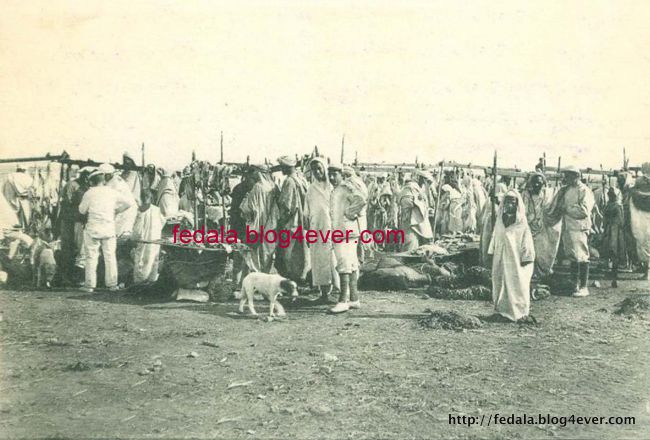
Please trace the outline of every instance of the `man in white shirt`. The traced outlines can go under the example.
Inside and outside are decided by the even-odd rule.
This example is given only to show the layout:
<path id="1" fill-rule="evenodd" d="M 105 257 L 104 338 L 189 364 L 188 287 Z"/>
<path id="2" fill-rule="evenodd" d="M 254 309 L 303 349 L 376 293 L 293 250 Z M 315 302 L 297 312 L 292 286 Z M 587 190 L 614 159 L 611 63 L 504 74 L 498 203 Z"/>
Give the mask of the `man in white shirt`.
<path id="1" fill-rule="evenodd" d="M 112 291 L 117 290 L 117 283 L 118 277 L 116 255 L 116 225 L 115 221 L 116 215 L 132 207 L 135 202 L 128 196 L 131 194 L 122 194 L 105 185 L 103 172 L 97 170 L 91 174 L 90 179 L 91 188 L 85 193 L 79 206 L 79 212 L 83 215 L 87 215 L 87 219 L 84 232 L 84 247 L 86 256 L 85 271 L 85 291 L 92 292 L 96 286 L 96 272 L 99 256 L 99 250 L 101 246 L 105 264 L 105 286 Z"/>
<path id="2" fill-rule="evenodd" d="M 131 201 L 130 207 L 117 215 L 115 219 L 116 231 L 116 236 L 118 237 L 131 234 L 138 212 L 138 204 L 137 199 L 133 195 L 129 186 L 122 178 L 119 174 L 116 174 L 114 167 L 107 163 L 99 165 L 99 171 L 103 173 L 106 186 L 120 193 Z"/>

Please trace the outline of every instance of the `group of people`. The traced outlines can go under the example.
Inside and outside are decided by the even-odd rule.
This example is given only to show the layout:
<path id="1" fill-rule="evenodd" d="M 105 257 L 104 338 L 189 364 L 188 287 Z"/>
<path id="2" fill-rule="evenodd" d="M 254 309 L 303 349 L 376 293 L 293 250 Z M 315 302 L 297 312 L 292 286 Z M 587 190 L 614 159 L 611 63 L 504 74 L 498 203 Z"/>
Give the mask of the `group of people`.
<path id="1" fill-rule="evenodd" d="M 369 225 L 371 229 L 399 229 L 405 232 L 405 239 L 399 250 L 410 251 L 434 239 L 434 231 L 441 234 L 466 233 L 474 234 L 479 233 L 483 210 L 489 198 L 480 176 L 466 173 L 461 176 L 455 172 L 448 172 L 438 177 L 422 169 L 416 169 L 409 173 L 398 172 L 389 175 L 385 173 L 377 175 L 367 174 L 366 181 L 369 193 L 368 210 Z"/>
<path id="2" fill-rule="evenodd" d="M 497 313 L 513 321 L 526 318 L 530 309 L 530 284 L 533 277 L 542 280 L 551 276 L 558 254 L 570 262 L 574 297 L 589 296 L 589 261 L 598 251 L 604 263 L 611 267 L 612 287 L 617 287 L 619 265 L 636 265 L 643 273 L 642 279 L 650 280 L 648 265 L 650 255 L 650 164 L 644 164 L 642 171 L 635 179 L 623 172 L 612 181 L 605 179 L 594 191 L 581 176 L 580 170 L 572 165 L 562 171 L 562 185 L 554 188 L 549 186 L 541 169 L 530 175 L 520 192 L 514 189 L 496 190 L 493 202 L 498 206 L 494 228 L 483 229 L 482 241 L 487 244 L 487 255 L 492 257 L 493 297 Z"/>
<path id="3" fill-rule="evenodd" d="M 285 231 L 291 235 L 306 230 L 318 230 L 322 236 L 337 230 L 350 231 L 345 242 L 290 240 L 287 247 L 267 239 L 250 245 L 250 252 L 235 265 L 236 278 L 240 280 L 249 272 L 276 272 L 293 281 L 305 283 L 310 276 L 312 285 L 320 291 L 320 303 L 329 303 L 333 290 L 340 293 L 330 312 L 337 313 L 360 307 L 357 285 L 361 262 L 377 247 L 357 241 L 362 230 L 402 230 L 405 240 L 389 250 L 411 251 L 433 240 L 437 234 L 475 234 L 480 236 L 480 262 L 493 271 L 493 293 L 497 311 L 512 321 L 529 315 L 531 279 L 550 277 L 558 255 L 571 262 L 575 297 L 589 296 L 589 260 L 597 249 L 612 272 L 612 286 L 617 287 L 619 267 L 638 265 L 647 280 L 650 255 L 650 164 L 645 164 L 636 178 L 623 172 L 590 186 L 575 166 L 562 170 L 562 182 L 552 186 L 540 166 L 520 182 L 508 176 L 494 178 L 457 170 L 434 174 L 419 167 L 409 172 L 397 170 L 393 173 L 365 173 L 348 165 L 334 163 L 314 154 L 299 161 L 288 156 L 279 157 L 277 165 L 249 164 L 243 167 L 240 182 L 218 198 L 231 227 L 243 238 L 248 230 Z M 131 237 L 137 243 L 131 252 L 134 284 L 157 281 L 160 246 L 155 243 L 169 218 L 193 220 L 196 210 L 197 186 L 181 183 L 180 175 L 150 166 L 140 170 L 126 153 L 121 172 L 108 164 L 82 168 L 62 187 L 56 227 L 60 241 L 59 271 L 64 284 L 73 285 L 77 266 L 84 269 L 84 289 L 91 291 L 97 287 L 96 275 L 100 249 L 104 259 L 105 287 L 118 289 L 116 242 L 118 237 Z M 2 187 L 5 198 L 23 228 L 29 223 L 31 178 L 21 169 L 9 176 Z M 218 220 L 225 224 L 225 214 Z"/>
<path id="4" fill-rule="evenodd" d="M 158 277 L 159 244 L 139 242 L 159 240 L 167 218 L 174 216 L 179 210 L 179 198 L 171 175 L 160 169 L 155 176 L 142 175 L 128 167 L 126 159 L 126 169 L 118 172 L 111 164 L 103 164 L 98 167 L 84 167 L 79 170 L 76 177 L 69 180 L 62 189 L 61 202 L 58 219 L 61 252 L 60 263 L 61 278 L 64 285 L 76 285 L 76 268 L 84 268 L 83 289 L 90 292 L 97 287 L 97 271 L 100 249 L 104 260 L 104 285 L 109 290 L 118 290 L 117 239 L 123 237 L 135 239 L 136 244 L 130 253 L 133 268 L 132 283 L 155 282 Z"/>
<path id="5" fill-rule="evenodd" d="M 323 157 L 314 157 L 301 168 L 295 159 L 285 156 L 279 158 L 277 168 L 264 165 L 249 165 L 241 181 L 232 190 L 230 209 L 231 226 L 242 238 L 248 229 L 258 231 L 265 230 L 286 231 L 293 236 L 301 231 L 312 230 L 328 236 L 332 231 L 353 231 L 347 234 L 348 240 L 337 244 L 329 240 L 320 240 L 308 245 L 306 240 L 291 240 L 286 247 L 270 241 L 251 244 L 251 256 L 238 266 L 239 277 L 243 278 L 248 271 L 270 272 L 274 267 L 281 276 L 303 283 L 310 273 L 313 286 L 320 290 L 319 302 L 327 304 L 334 287 L 339 291 L 338 301 L 331 309 L 330 313 L 342 313 L 352 308 L 360 308 L 360 303 L 357 289 L 360 265 L 358 257 L 363 257 L 363 248 L 356 242 L 361 231 L 367 228 L 368 188 L 352 167 L 327 162 Z M 284 177 L 279 187 L 276 183 L 271 173 L 278 168 Z"/>

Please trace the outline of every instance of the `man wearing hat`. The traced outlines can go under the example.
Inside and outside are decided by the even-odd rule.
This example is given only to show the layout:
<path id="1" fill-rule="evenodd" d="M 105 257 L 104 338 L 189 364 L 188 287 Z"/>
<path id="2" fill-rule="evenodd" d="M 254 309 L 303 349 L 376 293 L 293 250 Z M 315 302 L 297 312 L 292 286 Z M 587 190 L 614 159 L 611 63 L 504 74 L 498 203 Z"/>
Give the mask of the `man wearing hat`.
<path id="1" fill-rule="evenodd" d="M 351 308 L 360 308 L 360 302 L 357 291 L 357 286 L 359 271 L 359 265 L 357 253 L 358 240 L 361 232 L 358 219 L 365 207 L 367 202 L 366 198 L 360 189 L 349 180 L 345 180 L 343 176 L 343 166 L 336 164 L 330 164 L 328 168 L 330 182 L 334 188 L 331 193 L 330 208 L 330 213 L 332 225 L 332 231 L 343 231 L 346 238 L 340 243 L 333 242 L 334 253 L 336 258 L 336 267 L 340 280 L 340 293 L 338 302 L 329 312 L 334 313 L 342 313 L 347 311 Z M 347 231 L 353 231 L 349 235 Z"/>
<path id="2" fill-rule="evenodd" d="M 110 164 L 104 163 L 99 166 L 98 170 L 103 173 L 106 186 L 113 189 L 131 201 L 130 205 L 131 207 L 116 216 L 115 222 L 116 226 L 116 232 L 117 236 L 127 235 L 132 232 L 135 221 L 138 211 L 138 203 L 132 193 L 128 185 L 118 173 L 117 175 L 115 168 Z"/>
<path id="3" fill-rule="evenodd" d="M 304 207 L 307 188 L 306 182 L 296 169 L 296 160 L 288 156 L 283 156 L 278 159 L 281 172 L 285 177 L 278 200 L 279 216 L 277 227 L 278 231 L 288 231 L 293 238 L 296 232 L 303 228 L 304 212 Z M 277 247 L 277 254 L 276 267 L 280 275 L 297 282 L 304 280 L 309 269 L 310 263 L 309 250 L 305 240 L 291 239 L 287 247 Z"/>
<path id="4" fill-rule="evenodd" d="M 84 234 L 84 245 L 86 258 L 85 267 L 85 277 L 84 290 L 88 292 L 94 291 L 96 284 L 96 272 L 99 256 L 99 251 L 101 247 L 105 265 L 105 286 L 110 290 L 117 290 L 118 277 L 116 255 L 116 234 L 115 215 L 135 206 L 132 198 L 125 194 L 115 191 L 104 184 L 104 172 L 95 169 L 90 175 L 89 179 L 91 188 L 84 194 L 78 209 L 79 213 L 87 216 Z"/>
<path id="5" fill-rule="evenodd" d="M 61 202 L 59 214 L 59 231 L 61 243 L 61 253 L 60 266 L 64 285 L 73 285 L 75 276 L 74 269 L 77 256 L 81 255 L 83 251 L 83 225 L 82 218 L 78 211 L 78 208 L 82 198 L 88 188 L 88 175 L 96 169 L 94 167 L 84 166 L 78 172 L 77 177 L 68 181 L 63 188 L 61 194 Z"/>
<path id="6" fill-rule="evenodd" d="M 573 296 L 578 297 L 588 296 L 589 256 L 588 234 L 591 229 L 591 215 L 595 202 L 592 191 L 580 180 L 580 170 L 574 166 L 569 166 L 563 170 L 563 187 L 558 191 L 556 204 L 558 212 L 562 217 L 564 224 L 561 242 L 566 257 L 571 261 L 575 276 L 576 287 Z"/>

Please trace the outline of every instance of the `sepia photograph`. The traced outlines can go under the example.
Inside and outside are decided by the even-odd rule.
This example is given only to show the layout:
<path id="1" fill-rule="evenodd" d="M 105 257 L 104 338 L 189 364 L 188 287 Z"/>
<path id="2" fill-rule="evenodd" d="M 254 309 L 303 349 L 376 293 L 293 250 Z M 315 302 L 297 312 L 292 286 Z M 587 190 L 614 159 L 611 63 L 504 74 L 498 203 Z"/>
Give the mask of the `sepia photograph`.
<path id="1" fill-rule="evenodd" d="M 243 0 L 83 0 L 0 0 L 0 439 L 650 439 L 650 0 L 402 0 Z"/>

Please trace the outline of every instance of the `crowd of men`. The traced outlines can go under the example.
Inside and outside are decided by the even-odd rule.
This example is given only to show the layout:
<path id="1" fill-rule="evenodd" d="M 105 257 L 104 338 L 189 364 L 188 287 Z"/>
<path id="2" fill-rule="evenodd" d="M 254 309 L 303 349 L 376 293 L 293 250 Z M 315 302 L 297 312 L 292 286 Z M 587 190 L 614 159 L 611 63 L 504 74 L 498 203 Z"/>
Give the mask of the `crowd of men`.
<path id="1" fill-rule="evenodd" d="M 357 289 L 360 267 L 367 253 L 384 246 L 384 250 L 411 251 L 443 234 L 480 234 L 480 261 L 493 270 L 493 294 L 498 313 L 514 321 L 528 315 L 530 280 L 551 276 L 558 255 L 572 263 L 576 298 L 589 295 L 589 262 L 596 248 L 612 272 L 612 286 L 617 287 L 619 267 L 638 268 L 647 280 L 650 255 L 650 164 L 645 164 L 636 177 L 626 171 L 592 183 L 585 180 L 575 166 L 563 168 L 562 181 L 552 186 L 541 167 L 518 181 L 507 176 L 495 179 L 487 173 L 474 174 L 466 170 L 449 170 L 440 174 L 422 169 L 384 173 L 361 172 L 349 165 L 337 164 L 319 156 L 299 160 L 283 155 L 276 165 L 246 164 L 240 180 L 220 202 L 228 211 L 228 225 L 244 238 L 246 228 L 296 232 L 300 230 L 352 231 L 345 243 L 292 241 L 285 248 L 268 241 L 252 244 L 249 258 L 239 260 L 234 269 L 239 280 L 249 272 L 275 272 L 302 284 L 311 276 L 311 285 L 320 291 L 319 302 L 329 304 L 331 292 L 339 292 L 331 313 L 339 313 L 361 306 Z M 153 283 L 158 278 L 160 245 L 155 243 L 169 218 L 192 220 L 192 190 L 181 190 L 180 174 L 148 166 L 144 171 L 136 171 L 131 157 L 124 155 L 125 171 L 118 171 L 108 164 L 78 169 L 76 177 L 67 181 L 61 191 L 57 222 L 53 232 L 61 239 L 58 266 L 63 285 L 74 285 L 77 268 L 84 268 L 83 289 L 94 291 L 100 250 L 104 261 L 104 285 L 110 290 L 118 290 L 116 238 L 131 237 L 138 243 L 132 251 L 133 283 Z M 19 226 L 28 225 L 30 178 L 21 169 L 7 177 L 3 186 L 4 198 L 17 217 Z M 356 242 L 362 230 L 403 230 L 404 242 L 391 245 L 370 245 Z"/>

